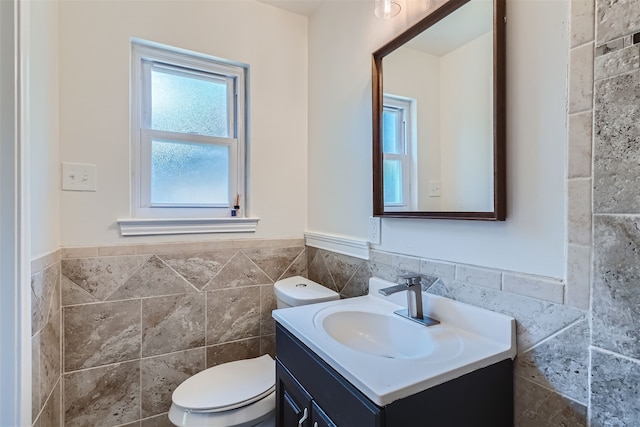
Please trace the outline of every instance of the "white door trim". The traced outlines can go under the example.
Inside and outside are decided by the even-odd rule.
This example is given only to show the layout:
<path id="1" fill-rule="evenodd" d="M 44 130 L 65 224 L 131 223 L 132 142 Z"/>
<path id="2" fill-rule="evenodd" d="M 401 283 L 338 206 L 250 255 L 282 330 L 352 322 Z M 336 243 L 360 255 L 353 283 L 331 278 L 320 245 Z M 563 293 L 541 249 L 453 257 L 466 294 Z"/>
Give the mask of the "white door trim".
<path id="1" fill-rule="evenodd" d="M 0 426 L 31 426 L 31 321 L 30 250 L 30 224 L 28 174 L 28 76 L 29 2 L 22 0 L 0 1 L 0 93 L 0 170 L 0 339 L 3 349 L 0 354 Z"/>

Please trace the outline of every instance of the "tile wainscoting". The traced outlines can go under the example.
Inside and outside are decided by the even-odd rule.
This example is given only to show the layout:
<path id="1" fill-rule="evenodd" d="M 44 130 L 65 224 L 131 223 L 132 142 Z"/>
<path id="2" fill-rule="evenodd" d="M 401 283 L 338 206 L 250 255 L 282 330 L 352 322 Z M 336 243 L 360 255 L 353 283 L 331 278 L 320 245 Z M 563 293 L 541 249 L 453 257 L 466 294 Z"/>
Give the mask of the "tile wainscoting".
<path id="1" fill-rule="evenodd" d="M 423 287 L 428 292 L 512 316 L 517 320 L 517 338 L 518 354 L 515 364 L 515 427 L 570 426 L 575 427 L 586 426 L 589 378 L 589 337 L 588 312 L 562 303 L 564 283 L 545 277 L 526 275 L 505 271 L 417 258 L 372 250 L 369 261 L 321 249 L 307 247 L 309 278 L 339 292 L 343 298 L 367 294 L 368 280 L 373 275 L 396 283 L 400 274 L 414 273 L 421 274 Z"/>
<path id="2" fill-rule="evenodd" d="M 171 394 L 177 385 L 190 376 L 206 368 L 225 362 L 274 352 L 274 324 L 270 311 L 276 307 L 273 284 L 278 279 L 298 275 L 307 276 L 306 250 L 302 239 L 285 240 L 247 240 L 203 243 L 60 249 L 54 263 L 34 275 L 34 325 L 45 325 L 34 331 L 34 373 L 34 426 L 170 426 L 166 415 L 171 402 Z M 50 306 L 47 318 L 37 308 Z"/>
<path id="3" fill-rule="evenodd" d="M 34 299 L 40 307 L 45 294 L 50 307 L 47 326 L 34 334 L 34 372 L 47 372 L 34 391 L 34 425 L 97 426 L 170 426 L 166 416 L 173 389 L 187 377 L 219 363 L 273 352 L 273 321 L 270 314 L 275 305 L 273 282 L 281 278 L 300 274 L 339 292 L 344 299 L 366 294 L 370 276 L 396 281 L 398 275 L 411 272 L 423 274 L 423 285 L 429 292 L 511 315 L 517 319 L 519 353 L 516 365 L 516 426 L 585 425 L 587 403 L 589 342 L 586 312 L 557 301 L 565 284 L 546 278 L 373 251 L 369 261 L 307 246 L 301 241 L 242 241 L 209 243 L 62 249 L 52 263 L 34 273 Z M 42 317 L 36 309 L 34 319 Z M 537 291 L 539 298 L 528 296 Z M 51 290 L 42 294 L 41 287 Z"/>
<path id="4" fill-rule="evenodd" d="M 33 425 L 39 427 L 58 426 L 62 424 L 61 411 L 61 365 L 62 361 L 61 322 L 62 322 L 60 292 L 60 251 L 56 251 L 32 261 L 31 265 L 32 349 L 32 415 Z"/>

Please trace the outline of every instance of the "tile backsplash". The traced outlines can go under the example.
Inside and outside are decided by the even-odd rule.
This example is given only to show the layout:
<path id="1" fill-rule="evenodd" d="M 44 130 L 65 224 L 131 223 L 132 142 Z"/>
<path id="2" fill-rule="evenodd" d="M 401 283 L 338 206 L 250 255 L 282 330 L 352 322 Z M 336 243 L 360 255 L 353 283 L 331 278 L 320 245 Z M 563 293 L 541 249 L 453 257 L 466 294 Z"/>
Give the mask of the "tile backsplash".
<path id="1" fill-rule="evenodd" d="M 548 278 L 473 266 L 423 259 L 373 250 L 368 261 L 320 249 L 308 248 L 309 262 L 309 278 L 340 292 L 343 298 L 367 293 L 368 279 L 372 276 L 399 283 L 398 276 L 409 273 L 421 274 L 423 289 L 431 293 L 512 316 L 516 319 L 518 355 L 515 362 L 514 425 L 518 427 L 536 427 L 557 425 L 586 426 L 589 376 L 588 366 L 589 348 L 588 312 L 563 303 L 563 282 Z"/>

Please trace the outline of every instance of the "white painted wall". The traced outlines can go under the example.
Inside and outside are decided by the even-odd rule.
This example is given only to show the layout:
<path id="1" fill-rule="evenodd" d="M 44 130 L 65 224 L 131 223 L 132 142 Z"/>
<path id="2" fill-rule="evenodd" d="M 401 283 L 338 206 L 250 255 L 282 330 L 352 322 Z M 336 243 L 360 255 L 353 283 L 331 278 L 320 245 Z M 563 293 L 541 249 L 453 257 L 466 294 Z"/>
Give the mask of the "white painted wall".
<path id="1" fill-rule="evenodd" d="M 306 223 L 307 195 L 307 18 L 254 1 L 62 1 L 60 8 L 60 161 L 98 164 L 98 192 L 61 192 L 61 246 L 121 244 L 149 241 L 180 241 L 219 238 L 301 238 Z M 130 36 L 250 64 L 250 215 L 261 218 L 256 234 L 120 238 L 115 220 L 129 216 L 129 113 Z"/>
<path id="2" fill-rule="evenodd" d="M 60 245 L 60 167 L 58 131 L 58 17 L 58 0 L 38 0 L 31 1 L 30 26 L 29 71 L 30 174 L 31 218 L 31 254 L 33 259 L 58 249 Z"/>
<path id="3" fill-rule="evenodd" d="M 441 115 L 440 132 L 442 140 L 441 157 L 441 189 L 442 209 L 453 211 L 493 211 L 493 131 L 492 127 L 493 113 L 493 63 L 492 59 L 493 41 L 493 33 L 490 32 L 442 56 L 440 61 Z"/>
<path id="4" fill-rule="evenodd" d="M 396 51 L 385 57 L 383 74 L 384 82 L 384 92 L 416 100 L 416 110 L 417 122 L 414 126 L 417 132 L 417 141 L 414 160 L 416 165 L 417 183 L 419 190 L 417 200 L 417 210 L 429 211 L 434 210 L 440 210 L 440 198 L 427 197 L 428 181 L 433 180 L 440 180 L 441 169 L 440 164 L 441 149 L 440 144 L 440 73 L 439 58 L 417 50 L 405 47 Z"/>
<path id="5" fill-rule="evenodd" d="M 441 220 L 386 219 L 382 221 L 380 249 L 391 252 L 564 278 L 565 244 L 566 192 L 565 188 L 568 39 L 568 0 L 507 0 L 507 110 L 508 214 L 506 222 L 484 222 Z M 372 2 L 329 1 L 323 3 L 309 21 L 309 231 L 367 239 L 367 219 L 371 214 L 371 53 L 416 20 L 421 13 L 417 2 L 407 2 L 401 15 L 389 21 L 378 20 L 372 13 Z"/>

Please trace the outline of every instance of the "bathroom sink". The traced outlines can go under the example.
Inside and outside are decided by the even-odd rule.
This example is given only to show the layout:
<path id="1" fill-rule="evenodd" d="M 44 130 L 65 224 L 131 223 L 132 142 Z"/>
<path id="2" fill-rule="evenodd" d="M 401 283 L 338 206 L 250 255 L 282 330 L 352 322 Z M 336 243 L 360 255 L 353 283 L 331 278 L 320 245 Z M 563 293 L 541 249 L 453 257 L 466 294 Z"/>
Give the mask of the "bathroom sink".
<path id="1" fill-rule="evenodd" d="M 365 296 L 275 310 L 272 317 L 379 407 L 503 360 L 515 357 L 515 320 L 507 316 L 426 293 L 422 295 L 425 314 L 441 322 L 437 325 L 426 326 L 400 316 L 393 312 L 406 308 L 406 294 L 402 292 L 382 297 L 378 290 L 397 284 L 372 277 L 369 282 L 369 294 Z"/>
<path id="2" fill-rule="evenodd" d="M 446 332 L 445 328 L 431 327 L 426 327 L 402 318 L 390 312 L 374 312 L 370 307 L 367 311 L 359 310 L 357 306 L 342 305 L 329 307 L 318 311 L 314 317 L 314 323 L 317 329 L 342 345 L 355 351 L 378 357 L 393 359 L 430 359 L 434 361 L 453 357 L 462 350 L 461 340 L 454 334 Z"/>

